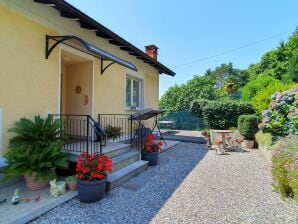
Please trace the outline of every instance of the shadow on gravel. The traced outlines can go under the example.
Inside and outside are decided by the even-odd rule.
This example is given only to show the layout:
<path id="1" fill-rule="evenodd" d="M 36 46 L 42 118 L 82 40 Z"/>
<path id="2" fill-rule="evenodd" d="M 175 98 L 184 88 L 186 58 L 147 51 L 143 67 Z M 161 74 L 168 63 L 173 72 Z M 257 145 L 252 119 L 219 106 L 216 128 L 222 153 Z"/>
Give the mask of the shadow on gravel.
<path id="1" fill-rule="evenodd" d="M 156 215 L 166 202 L 179 187 L 191 171 L 195 168 L 208 152 L 206 145 L 202 144 L 185 143 L 181 143 L 176 146 L 159 155 L 159 164 L 153 167 L 149 167 L 147 170 L 131 180 L 120 188 L 136 192 L 141 193 L 142 199 L 139 205 L 139 212 L 143 213 L 142 222 L 139 220 L 130 223 L 149 223 L 152 218 Z"/>
<path id="2" fill-rule="evenodd" d="M 159 162 L 157 166 L 151 167 L 126 183 L 120 187 L 114 189 L 102 199 L 98 202 L 90 204 L 80 203 L 77 198 L 61 205 L 37 219 L 33 223 L 96 223 L 114 223 L 118 224 L 131 223 L 148 223 L 154 217 L 183 182 L 187 176 L 200 162 L 208 152 L 206 145 L 189 143 L 179 143 L 179 144 L 159 155 Z"/>

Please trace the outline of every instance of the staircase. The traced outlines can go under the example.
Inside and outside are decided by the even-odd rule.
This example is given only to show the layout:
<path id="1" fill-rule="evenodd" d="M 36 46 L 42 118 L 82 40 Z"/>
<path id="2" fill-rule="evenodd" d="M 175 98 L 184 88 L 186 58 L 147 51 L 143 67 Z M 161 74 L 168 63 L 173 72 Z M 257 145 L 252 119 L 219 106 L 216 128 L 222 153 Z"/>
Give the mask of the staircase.
<path id="1" fill-rule="evenodd" d="M 139 174 L 143 171 L 148 168 L 148 162 L 146 161 L 140 160 L 140 155 L 139 151 L 133 148 L 131 148 L 131 146 L 127 144 L 119 144 L 119 147 L 113 148 L 113 149 L 106 152 L 104 154 L 109 156 L 112 159 L 113 163 L 113 172 L 108 176 L 107 185 L 107 189 L 108 191 L 115 187 L 119 186 L 127 181 L 132 178 Z"/>

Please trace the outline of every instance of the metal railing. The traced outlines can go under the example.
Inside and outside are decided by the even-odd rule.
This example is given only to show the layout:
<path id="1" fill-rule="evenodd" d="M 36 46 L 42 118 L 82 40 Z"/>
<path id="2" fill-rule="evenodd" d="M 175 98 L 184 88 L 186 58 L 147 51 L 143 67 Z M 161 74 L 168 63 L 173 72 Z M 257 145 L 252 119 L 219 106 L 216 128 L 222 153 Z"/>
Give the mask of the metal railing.
<path id="1" fill-rule="evenodd" d="M 106 134 L 97 122 L 89 115 L 83 115 L 61 114 L 52 114 L 53 118 L 60 121 L 61 126 L 66 133 L 67 139 L 65 143 L 62 147 L 62 150 L 77 152 L 85 152 L 88 154 L 102 154 L 102 148 L 105 144 L 106 138 Z"/>
<path id="2" fill-rule="evenodd" d="M 136 120 L 134 119 L 133 115 L 127 114 L 98 114 L 98 122 L 107 135 L 107 139 L 114 142 L 129 143 L 132 147 L 136 147 L 138 150 L 142 150 L 144 144 L 144 140 L 146 137 L 148 130 L 143 126 Z"/>

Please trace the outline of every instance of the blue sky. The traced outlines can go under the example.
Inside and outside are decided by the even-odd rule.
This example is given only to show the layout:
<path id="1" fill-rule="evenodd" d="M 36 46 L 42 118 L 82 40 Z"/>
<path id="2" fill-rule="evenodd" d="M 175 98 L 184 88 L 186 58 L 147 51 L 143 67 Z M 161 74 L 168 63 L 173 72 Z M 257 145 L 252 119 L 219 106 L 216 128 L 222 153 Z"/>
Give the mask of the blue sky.
<path id="1" fill-rule="evenodd" d="M 184 83 L 195 75 L 201 75 L 209 68 L 214 68 L 222 63 L 232 62 L 236 68 L 246 68 L 249 64 L 257 62 L 265 52 L 277 46 L 281 40 L 286 40 L 298 24 L 298 0 L 292 0 L 203 0 L 186 0 L 182 1 L 164 0 L 92 0 L 85 1 L 80 0 L 66 0 L 133 44 L 143 50 L 145 45 L 156 44 L 159 48 L 159 61 L 166 65 L 177 73 L 175 77 L 161 75 L 160 86 L 160 96 L 172 85 Z M 222 55 L 219 54 L 247 45 L 251 45 Z M 193 61 L 197 62 L 182 66 Z"/>

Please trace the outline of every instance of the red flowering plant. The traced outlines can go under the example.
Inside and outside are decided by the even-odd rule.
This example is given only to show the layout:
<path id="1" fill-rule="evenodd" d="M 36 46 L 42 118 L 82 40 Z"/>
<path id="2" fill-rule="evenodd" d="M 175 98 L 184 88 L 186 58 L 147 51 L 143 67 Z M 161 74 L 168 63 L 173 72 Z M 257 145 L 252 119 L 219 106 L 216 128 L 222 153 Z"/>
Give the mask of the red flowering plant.
<path id="1" fill-rule="evenodd" d="M 76 176 L 78 179 L 86 181 L 96 181 L 104 179 L 107 175 L 108 172 L 112 172 L 112 161 L 108 156 L 102 155 L 97 155 L 91 154 L 87 155 L 86 153 L 81 153 L 77 163 L 76 170 L 77 173 Z"/>
<path id="2" fill-rule="evenodd" d="M 155 140 L 155 136 L 151 134 L 147 136 L 145 143 L 144 151 L 148 153 L 162 152 L 162 147 L 163 143 L 161 141 L 157 142 Z"/>

